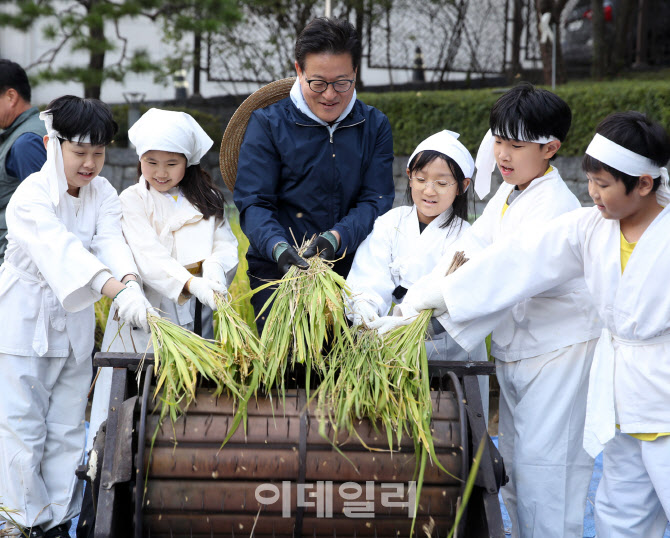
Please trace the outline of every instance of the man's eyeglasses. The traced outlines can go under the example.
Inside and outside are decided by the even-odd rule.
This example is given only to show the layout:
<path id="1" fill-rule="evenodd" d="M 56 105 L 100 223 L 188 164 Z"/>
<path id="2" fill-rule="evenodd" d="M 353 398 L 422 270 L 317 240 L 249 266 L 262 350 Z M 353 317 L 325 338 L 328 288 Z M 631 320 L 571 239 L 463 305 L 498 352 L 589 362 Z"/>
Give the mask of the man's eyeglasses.
<path id="1" fill-rule="evenodd" d="M 445 180 L 438 180 L 430 181 L 422 177 L 415 176 L 410 178 L 413 182 L 414 187 L 419 190 L 423 190 L 429 185 L 427 184 L 432 184 L 435 191 L 440 194 L 445 193 L 454 185 L 457 185 L 458 181 L 451 182 L 451 183 Z"/>
<path id="2" fill-rule="evenodd" d="M 334 90 L 339 93 L 343 93 L 348 91 L 351 88 L 355 81 L 355 79 L 349 80 L 347 79 L 339 80 L 332 82 L 328 82 L 321 80 L 315 79 L 310 80 L 306 80 L 308 85 L 311 90 L 317 93 L 322 93 L 326 91 L 328 87 L 328 85 L 332 85 Z"/>

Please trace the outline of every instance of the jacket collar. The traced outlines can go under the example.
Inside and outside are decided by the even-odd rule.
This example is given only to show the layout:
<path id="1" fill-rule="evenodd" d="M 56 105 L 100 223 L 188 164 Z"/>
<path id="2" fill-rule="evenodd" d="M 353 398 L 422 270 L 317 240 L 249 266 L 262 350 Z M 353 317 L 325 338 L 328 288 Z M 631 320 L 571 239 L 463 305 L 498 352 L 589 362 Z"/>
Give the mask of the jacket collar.
<path id="1" fill-rule="evenodd" d="M 333 129 L 324 122 L 320 121 L 316 121 L 311 117 L 307 115 L 298 108 L 290 97 L 282 101 L 289 119 L 294 123 L 305 126 L 323 126 L 327 128 Z M 347 109 L 349 112 L 345 115 L 341 116 L 339 123 L 335 124 L 333 128 L 339 128 L 353 125 L 364 121 L 365 117 L 362 111 L 363 105 L 354 95 Z"/>
<path id="2" fill-rule="evenodd" d="M 301 86 L 298 78 L 297 77 L 290 91 L 290 98 L 294 105 L 300 112 L 316 122 L 324 126 L 329 126 L 328 123 L 317 117 L 309 107 L 303 95 Z M 355 88 L 352 97 L 352 98 L 347 106 L 338 119 L 332 126 L 336 128 L 342 120 L 344 120 L 349 114 L 353 108 L 357 98 L 356 92 Z"/>
<path id="3" fill-rule="evenodd" d="M 14 120 L 5 130 L 0 130 L 0 136 L 8 135 L 15 130 L 19 126 L 27 121 L 33 116 L 39 115 L 39 109 L 36 107 L 31 107 L 23 112 L 18 116 Z"/>

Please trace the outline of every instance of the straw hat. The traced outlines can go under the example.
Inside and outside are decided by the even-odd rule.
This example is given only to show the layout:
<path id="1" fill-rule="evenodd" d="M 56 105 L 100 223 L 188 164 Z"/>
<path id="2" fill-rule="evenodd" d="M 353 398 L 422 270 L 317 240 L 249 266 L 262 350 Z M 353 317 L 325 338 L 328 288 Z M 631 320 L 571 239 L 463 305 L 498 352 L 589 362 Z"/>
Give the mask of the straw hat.
<path id="1" fill-rule="evenodd" d="M 279 101 L 289 96 L 290 91 L 297 77 L 290 77 L 275 81 L 259 89 L 251 95 L 241 104 L 233 115 L 229 122 L 222 139 L 219 158 L 220 169 L 224 182 L 232 193 L 236 179 L 237 170 L 240 147 L 245 133 L 250 116 L 257 109 L 263 108 Z"/>

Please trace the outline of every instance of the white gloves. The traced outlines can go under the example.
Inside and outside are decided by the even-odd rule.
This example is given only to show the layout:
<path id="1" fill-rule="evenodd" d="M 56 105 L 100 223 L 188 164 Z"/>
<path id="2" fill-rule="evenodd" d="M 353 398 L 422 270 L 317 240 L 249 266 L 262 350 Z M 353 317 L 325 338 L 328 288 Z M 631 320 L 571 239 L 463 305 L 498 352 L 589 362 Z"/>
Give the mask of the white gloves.
<path id="1" fill-rule="evenodd" d="M 217 310 L 214 295 L 215 291 L 224 294 L 227 292 L 225 284 L 220 283 L 211 279 L 202 277 L 193 277 L 188 284 L 188 291 L 197 298 L 200 302 L 213 310 Z"/>
<path id="2" fill-rule="evenodd" d="M 154 309 L 142 292 L 139 283 L 130 280 L 123 289 L 114 298 L 113 303 L 116 307 L 120 320 L 134 327 L 141 327 L 147 334 L 150 330 L 147 318 L 147 309 Z"/>
<path id="3" fill-rule="evenodd" d="M 220 264 L 213 261 L 205 260 L 202 266 L 203 274 L 203 278 L 211 280 L 220 284 L 224 287 L 221 293 L 225 296 L 227 296 L 227 276 L 226 272 Z"/>
<path id="4" fill-rule="evenodd" d="M 404 316 L 400 315 L 396 316 L 391 316 L 381 317 L 372 322 L 368 325 L 370 328 L 375 329 L 382 335 L 387 333 L 401 326 L 409 325 L 416 317 L 416 315 L 408 316 Z"/>
<path id="5" fill-rule="evenodd" d="M 432 309 L 434 318 L 443 314 L 448 310 L 441 290 L 442 279 L 431 277 L 430 274 L 423 277 L 409 288 L 400 307 L 403 312 L 411 310 L 417 312 Z"/>
<path id="6" fill-rule="evenodd" d="M 354 326 L 363 325 L 370 327 L 370 324 L 375 320 L 379 319 L 378 311 L 374 306 L 367 301 L 363 300 L 356 301 L 353 301 L 350 307 L 350 311 L 353 316 L 352 322 Z"/>

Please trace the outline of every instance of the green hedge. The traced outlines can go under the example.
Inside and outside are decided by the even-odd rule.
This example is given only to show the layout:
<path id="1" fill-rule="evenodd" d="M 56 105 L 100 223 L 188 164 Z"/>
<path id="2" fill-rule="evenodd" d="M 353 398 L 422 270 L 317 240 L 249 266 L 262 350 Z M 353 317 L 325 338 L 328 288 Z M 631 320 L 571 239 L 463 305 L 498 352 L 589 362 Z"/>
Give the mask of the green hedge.
<path id="1" fill-rule="evenodd" d="M 410 155 L 418 143 L 426 137 L 443 129 L 448 129 L 461 133 L 460 139 L 474 155 L 484 134 L 488 129 L 488 118 L 491 107 L 505 89 L 412 92 L 382 93 L 362 93 L 358 96 L 366 103 L 384 112 L 389 118 L 392 127 L 395 155 Z M 666 127 L 670 129 L 670 82 L 661 80 L 653 81 L 629 80 L 612 82 L 577 82 L 557 87 L 556 93 L 568 103 L 573 113 L 572 126 L 559 154 L 565 156 L 579 156 L 583 154 L 595 131 L 597 124 L 607 115 L 616 111 L 636 110 L 647 113 Z"/>
<path id="2" fill-rule="evenodd" d="M 160 106 L 161 109 L 168 110 L 182 111 L 191 115 L 205 131 L 214 142 L 213 149 L 217 149 L 220 144 L 223 135 L 223 131 L 221 125 L 221 120 L 217 117 L 207 113 L 192 108 L 165 106 Z M 128 127 L 128 104 L 114 105 L 111 106 L 114 119 L 119 126 L 119 130 L 114 140 L 116 147 L 128 147 L 128 141 L 127 135 Z M 152 106 L 140 105 L 140 114 L 144 114 Z"/>

